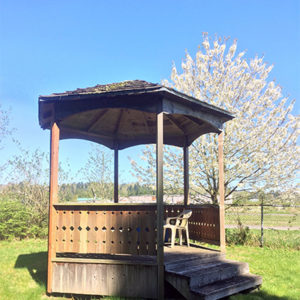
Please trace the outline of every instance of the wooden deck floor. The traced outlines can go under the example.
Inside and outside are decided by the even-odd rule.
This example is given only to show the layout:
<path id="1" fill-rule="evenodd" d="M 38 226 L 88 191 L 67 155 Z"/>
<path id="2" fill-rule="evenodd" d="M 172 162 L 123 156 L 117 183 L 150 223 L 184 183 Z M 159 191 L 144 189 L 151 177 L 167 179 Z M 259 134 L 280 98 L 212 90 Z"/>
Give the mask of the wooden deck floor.
<path id="1" fill-rule="evenodd" d="M 166 245 L 164 248 L 164 261 L 166 266 L 169 264 L 175 263 L 181 261 L 188 259 L 200 259 L 213 258 L 213 257 L 216 259 L 224 257 L 224 254 L 216 250 L 201 247 L 189 246 L 191 247 L 183 246 L 178 246 L 176 245 L 172 248 Z"/>
<path id="2" fill-rule="evenodd" d="M 156 256 L 142 255 L 113 254 L 90 254 L 68 253 L 57 253 L 57 257 L 52 260 L 54 262 L 76 262 L 83 263 L 81 262 L 90 263 L 122 263 L 137 264 L 156 265 Z M 176 245 L 172 248 L 166 245 L 164 248 L 164 258 L 165 266 L 171 263 L 193 258 L 198 259 L 204 259 L 210 257 L 220 257 L 224 255 L 218 251 L 199 247 L 189 246 L 191 247 L 183 246 L 178 246 Z"/>

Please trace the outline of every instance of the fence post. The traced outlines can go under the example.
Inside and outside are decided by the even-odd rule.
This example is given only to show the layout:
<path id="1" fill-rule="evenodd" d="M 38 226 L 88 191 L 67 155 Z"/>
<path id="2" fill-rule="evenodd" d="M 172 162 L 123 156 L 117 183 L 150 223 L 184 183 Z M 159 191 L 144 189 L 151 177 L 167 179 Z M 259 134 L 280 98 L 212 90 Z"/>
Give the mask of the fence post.
<path id="1" fill-rule="evenodd" d="M 261 204 L 261 234 L 260 243 L 260 247 L 263 247 L 264 242 L 263 237 L 264 233 L 263 228 L 264 230 L 264 222 L 263 224 L 264 220 L 264 197 L 261 193 L 260 195 L 261 201 L 260 200 Z"/>

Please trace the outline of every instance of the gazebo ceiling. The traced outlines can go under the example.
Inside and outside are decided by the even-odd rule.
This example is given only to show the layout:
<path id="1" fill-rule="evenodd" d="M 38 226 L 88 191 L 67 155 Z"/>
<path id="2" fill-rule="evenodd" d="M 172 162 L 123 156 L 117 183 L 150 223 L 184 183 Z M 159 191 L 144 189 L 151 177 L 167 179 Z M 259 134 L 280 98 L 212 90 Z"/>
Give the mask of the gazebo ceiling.
<path id="1" fill-rule="evenodd" d="M 226 111 L 164 86 L 143 81 L 137 80 L 104 85 L 98 85 L 94 87 L 39 97 L 39 123 L 43 129 L 49 129 L 52 122 L 57 122 L 60 129 L 60 139 L 75 138 L 89 140 L 102 144 L 112 149 L 123 149 L 134 145 L 156 143 L 156 115 L 164 111 L 164 144 L 183 147 L 189 145 L 202 134 L 213 132 L 220 133 L 223 123 L 232 119 L 233 115 Z"/>

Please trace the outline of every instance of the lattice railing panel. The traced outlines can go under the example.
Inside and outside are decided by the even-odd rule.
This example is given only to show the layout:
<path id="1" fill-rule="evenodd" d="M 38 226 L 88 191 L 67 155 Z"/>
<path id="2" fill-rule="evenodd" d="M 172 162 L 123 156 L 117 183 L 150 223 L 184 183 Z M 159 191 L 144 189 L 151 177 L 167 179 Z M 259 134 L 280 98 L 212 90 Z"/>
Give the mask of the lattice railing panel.
<path id="1" fill-rule="evenodd" d="M 103 205 L 61 205 L 55 205 L 56 211 L 55 240 L 55 248 L 57 253 L 81 253 L 86 254 L 90 253 L 101 254 L 123 254 L 146 255 L 156 255 L 157 244 L 156 243 L 157 234 L 156 227 L 156 205 L 111 205 L 107 206 Z M 208 205 L 190 205 L 185 208 L 191 209 L 193 212 L 189 222 L 189 228 L 190 238 L 194 240 L 215 244 L 219 244 L 220 229 L 219 224 L 219 210 L 218 206 Z M 184 205 L 165 205 L 165 218 L 171 216 L 176 216 L 185 209 Z"/>
<path id="2" fill-rule="evenodd" d="M 165 205 L 165 217 L 171 217 L 176 216 L 185 209 L 190 209 L 193 211 L 192 215 L 189 220 L 189 230 L 190 238 L 197 241 L 210 243 L 219 245 L 220 241 L 219 211 L 219 207 L 214 205 L 190 205 L 185 207 L 184 205 Z"/>
<path id="3" fill-rule="evenodd" d="M 95 206 L 79 206 L 73 207 L 67 206 L 56 206 L 56 215 L 57 219 L 56 226 L 56 252 L 61 253 L 65 252 L 72 253 L 134 254 L 139 255 L 156 255 L 156 212 L 154 206 L 140 208 L 137 206 L 133 207 L 119 206 L 115 207 Z"/>

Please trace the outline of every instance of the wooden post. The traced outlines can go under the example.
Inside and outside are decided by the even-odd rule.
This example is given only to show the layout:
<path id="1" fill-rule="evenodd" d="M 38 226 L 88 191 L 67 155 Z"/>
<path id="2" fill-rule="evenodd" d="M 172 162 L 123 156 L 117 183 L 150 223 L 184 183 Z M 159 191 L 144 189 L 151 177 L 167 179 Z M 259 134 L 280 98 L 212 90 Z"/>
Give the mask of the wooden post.
<path id="1" fill-rule="evenodd" d="M 223 138 L 224 134 L 225 133 L 221 132 L 218 137 L 218 146 L 219 166 L 219 212 L 220 232 L 220 246 L 221 252 L 225 252 L 225 213 L 224 204 L 225 196 L 224 175 L 224 171 L 223 150 Z"/>
<path id="2" fill-rule="evenodd" d="M 156 188 L 157 210 L 157 254 L 158 276 L 157 275 L 158 282 L 158 295 L 157 299 L 164 299 L 164 254 L 163 227 L 164 216 L 163 193 L 163 112 L 157 114 L 157 132 L 156 155 L 156 164 L 157 168 L 156 173 Z"/>
<path id="3" fill-rule="evenodd" d="M 118 195 L 118 163 L 119 165 L 118 156 L 118 148 L 115 148 L 114 151 L 114 203 L 118 203 L 119 202 Z"/>
<path id="4" fill-rule="evenodd" d="M 184 146 L 183 150 L 183 154 L 184 170 L 184 204 L 186 207 L 189 203 L 189 150 L 188 146 Z"/>
<path id="5" fill-rule="evenodd" d="M 50 181 L 49 204 L 49 208 L 48 231 L 48 264 L 47 287 L 47 292 L 50 293 L 52 292 L 52 284 L 53 266 L 52 259 L 54 259 L 56 254 L 55 249 L 55 232 L 56 220 L 55 213 L 54 204 L 58 202 L 58 165 L 59 143 L 59 129 L 56 123 L 54 122 L 51 127 L 50 150 Z"/>
<path id="6" fill-rule="evenodd" d="M 263 247 L 264 243 L 264 197 L 262 193 L 260 194 L 261 206 L 261 234 L 260 243 L 260 247 Z"/>

